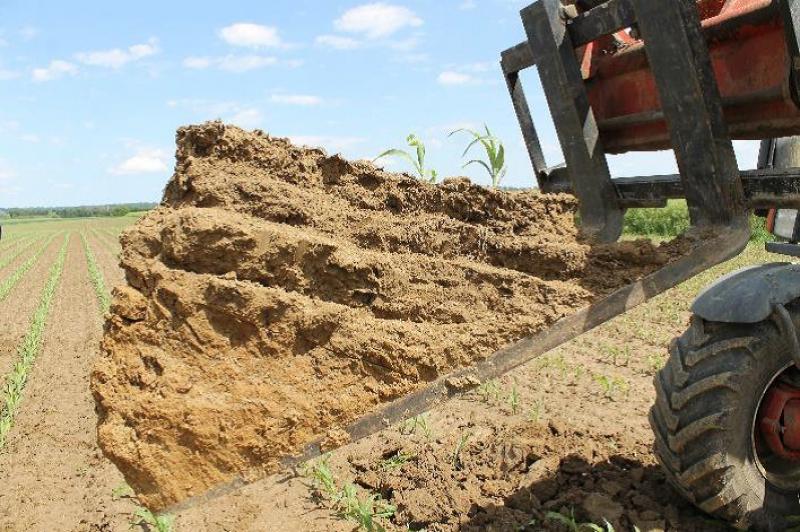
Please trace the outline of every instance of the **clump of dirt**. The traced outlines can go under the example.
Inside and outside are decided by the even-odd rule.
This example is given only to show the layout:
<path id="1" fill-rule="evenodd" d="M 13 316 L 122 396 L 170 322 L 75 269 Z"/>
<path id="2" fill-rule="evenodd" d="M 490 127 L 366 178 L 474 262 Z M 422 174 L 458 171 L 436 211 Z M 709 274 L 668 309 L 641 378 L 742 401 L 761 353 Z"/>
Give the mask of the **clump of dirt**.
<path id="1" fill-rule="evenodd" d="M 392 530 L 466 531 L 505 530 L 570 530 L 554 513 L 577 523 L 608 523 L 616 530 L 658 530 L 705 531 L 713 528 L 669 487 L 662 471 L 656 464 L 648 445 L 621 433 L 604 439 L 571 427 L 571 423 L 555 418 L 546 425 L 500 418 L 481 425 L 466 424 L 456 433 L 444 438 L 431 439 L 387 436 L 383 444 L 349 459 L 355 483 L 381 496 L 396 508 L 396 513 L 386 525 Z"/>
<path id="2" fill-rule="evenodd" d="M 485 358 L 502 346 L 543 329 L 576 310 L 664 265 L 691 245 L 686 242 L 657 247 L 645 241 L 595 246 L 581 240 L 575 222 L 576 202 L 571 196 L 490 190 L 457 178 L 435 186 L 313 149 L 294 147 L 289 141 L 213 122 L 177 131 L 177 166 L 160 206 L 123 234 L 121 262 L 129 285 L 116 291 L 92 385 L 99 415 L 98 441 L 145 503 L 156 510 L 201 493 L 244 472 L 269 473 L 315 438 L 339 434 L 351 421 L 456 369 Z"/>

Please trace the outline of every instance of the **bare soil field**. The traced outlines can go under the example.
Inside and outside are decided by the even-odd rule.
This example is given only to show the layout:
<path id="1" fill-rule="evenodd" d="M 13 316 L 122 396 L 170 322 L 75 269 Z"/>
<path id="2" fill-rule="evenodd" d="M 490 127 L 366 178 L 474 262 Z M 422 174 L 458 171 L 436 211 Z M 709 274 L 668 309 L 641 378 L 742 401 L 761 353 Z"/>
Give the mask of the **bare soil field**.
<path id="1" fill-rule="evenodd" d="M 344 517 L 322 482 L 327 478 L 340 489 L 351 482 L 361 500 L 375 494 L 377 508 L 392 505 L 392 516 L 376 520 L 386 530 L 565 530 L 549 513 L 574 514 L 577 522 L 611 522 L 617 530 L 725 530 L 690 506 L 667 485 L 651 451 L 652 439 L 646 416 L 653 399 L 652 376 L 665 360 L 667 343 L 686 327 L 690 301 L 702 286 L 726 272 L 753 263 L 783 260 L 751 245 L 743 255 L 667 293 L 462 398 L 291 471 L 283 472 L 174 514 L 174 531 L 210 530 L 355 530 L 357 523 Z M 114 257 L 91 231 L 111 222 L 82 220 L 5 226 L 3 235 L 40 240 L 0 272 L 1 285 L 52 236 L 48 247 L 0 303 L 3 326 L 0 351 L 7 360 L 19 351 L 61 245 L 69 234 L 63 270 L 49 310 L 40 348 L 31 369 L 5 443 L 0 451 L 0 530 L 28 531 L 128 530 L 141 509 L 115 466 L 101 452 L 96 439 L 97 416 L 89 387 L 89 373 L 100 355 L 102 319 L 97 293 L 79 234 L 83 231 L 108 290 L 123 278 Z M 16 247 L 0 248 L 0 262 Z"/>

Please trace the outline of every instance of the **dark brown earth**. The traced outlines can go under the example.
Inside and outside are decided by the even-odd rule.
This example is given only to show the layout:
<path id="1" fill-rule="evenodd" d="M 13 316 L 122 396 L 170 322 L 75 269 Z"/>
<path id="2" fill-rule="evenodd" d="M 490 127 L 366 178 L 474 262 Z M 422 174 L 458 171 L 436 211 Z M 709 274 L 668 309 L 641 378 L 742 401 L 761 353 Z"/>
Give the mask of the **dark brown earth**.
<path id="1" fill-rule="evenodd" d="M 435 187 L 406 176 L 386 173 L 365 162 L 351 162 L 274 138 L 214 122 L 178 130 L 177 170 L 167 187 L 162 205 L 124 234 L 121 260 L 129 286 L 117 291 L 91 384 L 100 414 L 99 443 L 146 505 L 160 509 L 243 474 L 260 475 L 278 470 L 280 459 L 297 453 L 306 443 L 337 431 L 360 416 L 451 371 L 483 359 L 502 346 L 543 329 L 568 314 L 664 265 L 691 247 L 685 240 L 658 248 L 647 241 L 595 246 L 580 239 L 575 221 L 576 202 L 572 197 L 489 190 L 456 178 Z"/>

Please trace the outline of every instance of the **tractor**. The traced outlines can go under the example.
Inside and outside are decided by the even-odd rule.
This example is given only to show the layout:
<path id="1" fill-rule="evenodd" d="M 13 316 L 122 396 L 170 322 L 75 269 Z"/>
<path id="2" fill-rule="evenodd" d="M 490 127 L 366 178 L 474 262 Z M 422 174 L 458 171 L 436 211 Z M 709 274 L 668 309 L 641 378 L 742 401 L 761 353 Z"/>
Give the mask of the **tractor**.
<path id="1" fill-rule="evenodd" d="M 528 40 L 502 53 L 502 67 L 539 188 L 545 192 L 570 192 L 579 199 L 582 229 L 587 237 L 607 243 L 619 239 L 626 208 L 663 207 L 670 198 L 686 198 L 693 232 L 709 242 L 677 266 L 672 265 L 644 280 L 636 290 L 627 290 L 593 306 L 580 326 L 580 331 L 740 252 L 749 239 L 748 218 L 753 210 L 767 215 L 767 225 L 780 241 L 766 245 L 770 251 L 792 257 L 800 257 L 800 137 L 800 99 L 800 0 L 540 0 L 520 11 Z M 650 412 L 657 456 L 671 484 L 698 508 L 741 529 L 788 530 L 800 512 L 800 266 L 785 261 L 744 269 L 721 278 L 696 297 L 689 329 L 672 343 L 668 362 L 655 378 L 656 401 Z M 547 166 L 519 73 L 536 67 L 566 164 Z M 619 178 L 610 175 L 607 154 L 673 149 L 680 174 Z M 731 139 L 762 140 L 757 170 L 739 170 Z"/>

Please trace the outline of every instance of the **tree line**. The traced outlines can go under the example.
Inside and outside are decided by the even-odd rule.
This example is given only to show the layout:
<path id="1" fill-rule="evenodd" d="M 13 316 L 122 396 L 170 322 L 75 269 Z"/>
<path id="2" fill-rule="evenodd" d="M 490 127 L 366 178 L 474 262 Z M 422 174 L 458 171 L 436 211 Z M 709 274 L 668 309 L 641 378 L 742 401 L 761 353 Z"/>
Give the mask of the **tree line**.
<path id="1" fill-rule="evenodd" d="M 0 208 L 0 219 L 7 219 L 39 217 L 50 218 L 74 218 L 97 217 L 122 217 L 134 212 L 138 212 L 150 210 L 158 205 L 154 203 L 141 202 L 143 203 L 134 203 L 88 206 L 62 207 L 39 207 L 17 208 Z"/>

